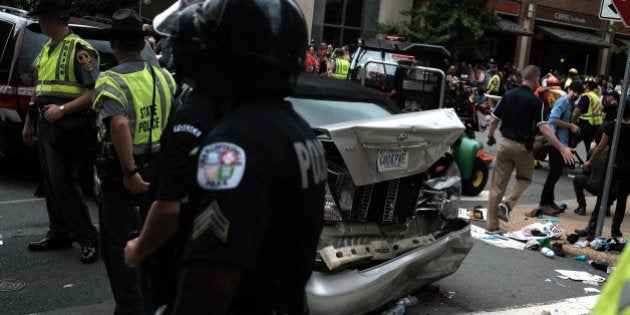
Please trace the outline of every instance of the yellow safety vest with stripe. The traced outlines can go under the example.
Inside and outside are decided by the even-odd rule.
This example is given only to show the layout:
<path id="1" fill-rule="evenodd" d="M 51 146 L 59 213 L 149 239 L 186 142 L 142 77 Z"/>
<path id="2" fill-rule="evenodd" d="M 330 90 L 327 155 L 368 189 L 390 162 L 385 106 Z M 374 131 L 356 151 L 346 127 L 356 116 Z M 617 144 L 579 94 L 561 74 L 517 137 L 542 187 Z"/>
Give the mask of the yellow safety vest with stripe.
<path id="1" fill-rule="evenodd" d="M 626 245 L 616 265 L 614 270 L 610 275 L 603 288 L 600 296 L 591 313 L 593 315 L 630 315 L 630 251 Z"/>
<path id="2" fill-rule="evenodd" d="M 74 34 L 69 34 L 58 44 L 50 51 L 52 39 L 47 42 L 34 61 L 34 67 L 37 72 L 36 97 L 45 96 L 56 97 L 70 99 L 76 98 L 88 90 L 77 80 L 75 73 L 75 61 L 78 44 L 87 49 L 94 51 L 97 57 L 96 64 L 100 64 L 98 54 L 89 43 Z"/>
<path id="3" fill-rule="evenodd" d="M 603 122 L 602 109 L 602 105 L 600 104 L 598 95 L 592 91 L 582 94 L 587 97 L 588 97 L 589 101 L 589 106 L 587 112 L 580 115 L 579 119 L 587 121 L 590 125 L 601 125 Z"/>
<path id="4" fill-rule="evenodd" d="M 335 58 L 335 69 L 333 75 L 334 78 L 346 80 L 349 72 L 350 62 L 340 57 L 336 57 L 338 58 Z"/>
<path id="5" fill-rule="evenodd" d="M 169 117 L 176 84 L 174 79 L 170 73 L 164 69 L 152 66 L 145 62 L 143 70 L 122 74 L 110 70 L 101 72 L 96 82 L 93 102 L 95 110 L 100 111 L 103 98 L 109 98 L 119 103 L 124 107 L 129 124 L 129 128 L 132 139 L 134 156 L 138 156 L 149 153 L 149 141 L 151 141 L 151 152 L 156 153 L 159 149 L 159 141 Z M 102 125 L 103 121 L 99 118 L 98 122 L 100 126 L 99 140 L 108 148 L 111 144 L 107 134 L 107 127 Z M 153 124 L 151 120 L 152 101 L 155 94 L 155 106 L 153 114 Z M 149 67 L 153 67 L 154 78 Z"/>

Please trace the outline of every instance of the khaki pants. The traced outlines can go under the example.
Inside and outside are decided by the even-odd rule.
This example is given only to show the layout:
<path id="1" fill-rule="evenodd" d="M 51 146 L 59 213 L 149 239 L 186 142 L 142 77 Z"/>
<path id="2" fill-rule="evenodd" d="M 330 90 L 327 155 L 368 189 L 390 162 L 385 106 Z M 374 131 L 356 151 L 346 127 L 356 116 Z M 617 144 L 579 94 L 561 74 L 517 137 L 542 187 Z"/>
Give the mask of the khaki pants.
<path id="1" fill-rule="evenodd" d="M 517 201 L 525 190 L 531 184 L 534 168 L 534 158 L 532 152 L 527 150 L 524 144 L 520 143 L 504 138 L 502 138 L 499 144 L 491 181 L 488 204 L 488 212 L 486 228 L 492 230 L 497 229 L 499 225 L 497 206 L 502 200 L 504 195 L 512 173 L 516 168 L 516 182 L 512 190 L 505 200 L 509 204 L 511 208 L 515 207 Z"/>

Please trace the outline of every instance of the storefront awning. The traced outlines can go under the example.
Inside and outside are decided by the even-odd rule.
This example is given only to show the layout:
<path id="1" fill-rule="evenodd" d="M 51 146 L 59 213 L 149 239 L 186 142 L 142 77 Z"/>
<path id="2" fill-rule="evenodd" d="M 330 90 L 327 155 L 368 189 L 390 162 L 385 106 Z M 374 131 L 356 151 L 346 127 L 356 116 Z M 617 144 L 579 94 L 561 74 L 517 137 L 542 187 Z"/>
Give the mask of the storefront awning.
<path id="1" fill-rule="evenodd" d="M 529 36 L 533 35 L 533 32 L 524 28 L 520 25 L 516 23 L 506 19 L 500 19 L 500 20 L 497 26 L 496 31 L 519 35 L 524 35 Z"/>
<path id="2" fill-rule="evenodd" d="M 630 39 L 628 39 L 616 37 L 615 40 L 621 44 L 620 46 L 623 47 L 625 46 L 630 47 Z"/>
<path id="3" fill-rule="evenodd" d="M 603 47 L 610 47 L 611 45 L 602 38 L 592 34 L 582 32 L 574 31 L 552 27 L 544 26 L 536 26 L 541 30 L 552 37 L 556 39 L 561 41 L 585 45 Z"/>

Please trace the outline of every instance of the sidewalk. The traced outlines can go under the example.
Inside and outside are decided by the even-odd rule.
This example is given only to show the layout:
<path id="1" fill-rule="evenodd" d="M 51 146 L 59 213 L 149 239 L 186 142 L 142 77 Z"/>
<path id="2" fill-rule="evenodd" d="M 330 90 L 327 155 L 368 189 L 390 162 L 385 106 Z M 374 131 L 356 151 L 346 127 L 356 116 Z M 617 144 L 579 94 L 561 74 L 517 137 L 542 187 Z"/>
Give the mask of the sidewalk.
<path id="1" fill-rule="evenodd" d="M 619 256 L 618 254 L 608 253 L 601 251 L 597 251 L 589 247 L 582 248 L 569 244 L 566 237 L 574 232 L 575 229 L 581 229 L 587 226 L 591 214 L 596 202 L 596 197 L 587 197 L 587 212 L 585 216 L 578 215 L 572 212 L 577 206 L 576 200 L 564 200 L 568 207 L 565 212 L 555 217 L 560 221 L 556 223 L 563 231 L 563 236 L 557 240 L 552 240 L 552 243 L 556 242 L 563 243 L 563 248 L 568 256 L 586 255 L 588 260 L 605 260 L 612 266 L 616 263 Z M 517 205 L 511 213 L 509 224 L 500 220 L 500 228 L 507 231 L 515 231 L 535 222 L 541 222 L 536 218 L 530 218 L 524 215 L 538 206 L 536 205 Z M 610 217 L 605 217 L 602 234 L 605 238 L 610 238 L 611 233 L 610 229 L 612 221 L 612 216 Z M 630 235 L 630 218 L 626 216 L 621 226 L 621 231 L 624 236 Z M 615 203 L 610 209 L 614 215 L 615 207 Z M 581 241 L 586 238 L 580 238 Z"/>

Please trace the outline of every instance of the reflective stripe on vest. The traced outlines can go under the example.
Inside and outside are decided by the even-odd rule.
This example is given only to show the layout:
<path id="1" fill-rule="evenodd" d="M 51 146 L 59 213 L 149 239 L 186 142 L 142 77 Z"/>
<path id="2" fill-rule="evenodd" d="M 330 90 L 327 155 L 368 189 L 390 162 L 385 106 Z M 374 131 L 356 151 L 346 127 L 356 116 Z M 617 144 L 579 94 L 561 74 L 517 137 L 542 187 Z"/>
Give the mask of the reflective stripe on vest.
<path id="1" fill-rule="evenodd" d="M 599 102 L 599 98 L 595 92 L 590 91 L 583 94 L 589 98 L 589 106 L 587 112 L 580 115 L 579 119 L 588 121 L 589 125 L 595 125 L 595 126 L 603 124 L 602 107 Z"/>
<path id="2" fill-rule="evenodd" d="M 133 155 L 140 155 L 148 153 L 148 143 L 151 139 L 152 146 L 151 152 L 156 152 L 159 148 L 159 141 L 168 119 L 172 103 L 172 98 L 175 88 L 175 82 L 172 76 L 167 71 L 154 66 L 155 81 L 152 78 L 151 71 L 146 63 L 143 70 L 122 74 L 111 71 L 105 71 L 100 74 L 96 84 L 94 95 L 94 101 L 95 107 L 103 97 L 113 99 L 124 107 L 126 116 L 129 121 L 129 128 L 133 142 Z M 154 81 L 155 83 L 155 111 L 153 115 L 153 128 L 151 128 L 151 106 L 154 90 Z M 107 127 L 100 125 L 100 138 L 107 142 L 111 139 L 104 139 Z M 102 124 L 100 118 L 98 124 Z"/>
<path id="3" fill-rule="evenodd" d="M 349 61 L 346 60 L 340 57 L 339 57 L 335 59 L 335 70 L 333 74 L 333 77 L 339 79 L 343 79 L 343 80 L 347 79 L 348 74 L 350 65 Z"/>
<path id="4" fill-rule="evenodd" d="M 79 44 L 87 49 L 95 51 L 91 45 L 74 34 L 68 34 L 50 53 L 50 47 L 53 40 L 49 40 L 34 61 L 34 66 L 37 72 L 36 97 L 45 96 L 73 99 L 81 95 L 87 90 L 77 79 L 75 75 L 75 60 L 77 51 L 76 46 Z M 97 57 L 96 63 L 99 63 L 98 53 L 96 53 Z"/>

